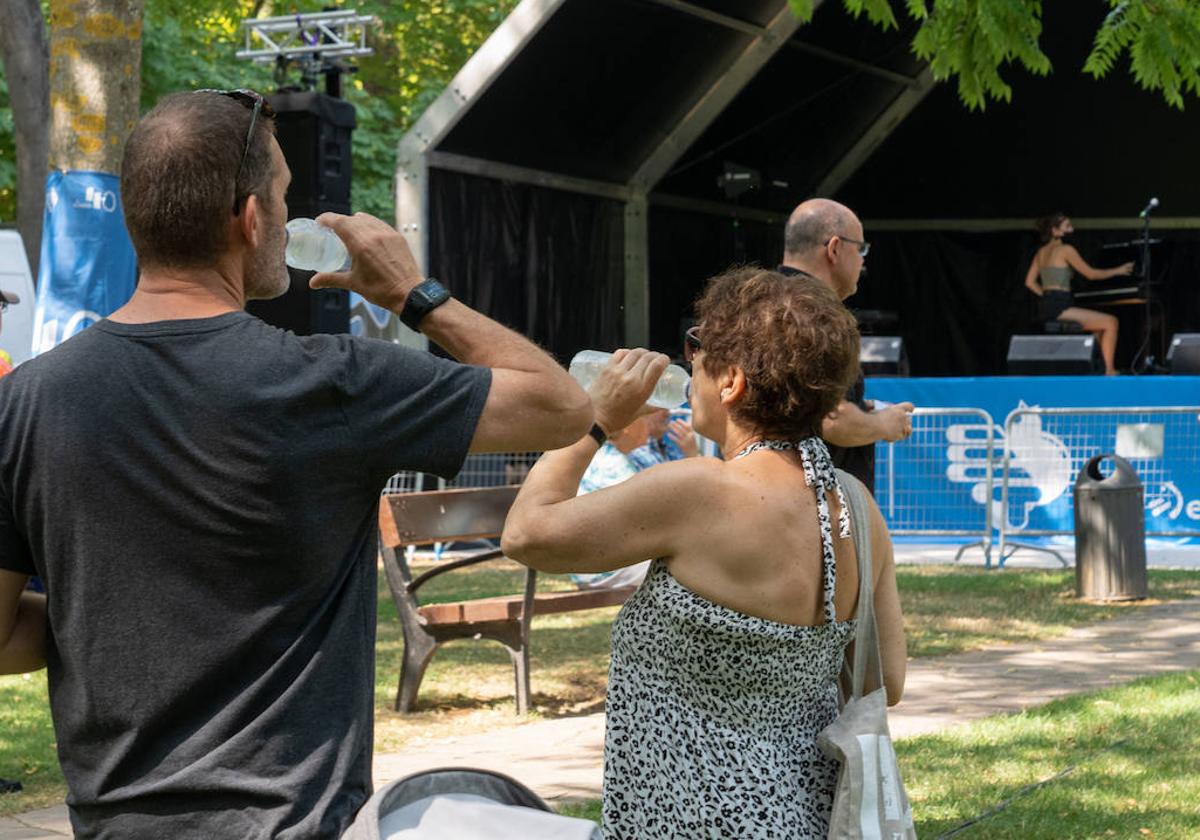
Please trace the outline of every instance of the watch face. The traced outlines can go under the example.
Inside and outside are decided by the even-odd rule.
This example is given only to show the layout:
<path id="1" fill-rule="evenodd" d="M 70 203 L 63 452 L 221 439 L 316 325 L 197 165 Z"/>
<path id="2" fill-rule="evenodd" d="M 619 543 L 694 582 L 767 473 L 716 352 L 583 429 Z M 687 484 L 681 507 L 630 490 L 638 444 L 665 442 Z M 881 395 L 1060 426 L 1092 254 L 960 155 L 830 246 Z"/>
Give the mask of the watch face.
<path id="1" fill-rule="evenodd" d="M 449 291 L 436 280 L 429 278 L 411 290 L 408 295 L 401 316 L 401 321 L 410 327 L 415 329 L 418 322 L 433 309 L 451 297 Z"/>
<path id="2" fill-rule="evenodd" d="M 428 279 L 416 287 L 411 293 L 424 308 L 431 308 L 449 298 L 449 292 L 437 281 L 433 279 Z"/>

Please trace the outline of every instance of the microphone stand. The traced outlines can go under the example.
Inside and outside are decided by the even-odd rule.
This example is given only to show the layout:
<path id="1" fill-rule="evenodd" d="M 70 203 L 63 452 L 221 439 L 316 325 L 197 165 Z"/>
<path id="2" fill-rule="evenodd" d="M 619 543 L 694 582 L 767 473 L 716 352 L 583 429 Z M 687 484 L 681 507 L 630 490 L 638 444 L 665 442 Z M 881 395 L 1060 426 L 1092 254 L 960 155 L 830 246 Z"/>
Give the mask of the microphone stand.
<path id="1" fill-rule="evenodd" d="M 1153 356 L 1149 354 L 1153 328 L 1151 294 L 1151 261 L 1150 238 L 1151 214 L 1153 207 L 1148 207 L 1143 216 L 1141 244 L 1142 290 L 1144 301 L 1143 327 L 1144 333 L 1142 342 L 1132 366 L 1133 373 L 1153 373 L 1155 364 Z"/>

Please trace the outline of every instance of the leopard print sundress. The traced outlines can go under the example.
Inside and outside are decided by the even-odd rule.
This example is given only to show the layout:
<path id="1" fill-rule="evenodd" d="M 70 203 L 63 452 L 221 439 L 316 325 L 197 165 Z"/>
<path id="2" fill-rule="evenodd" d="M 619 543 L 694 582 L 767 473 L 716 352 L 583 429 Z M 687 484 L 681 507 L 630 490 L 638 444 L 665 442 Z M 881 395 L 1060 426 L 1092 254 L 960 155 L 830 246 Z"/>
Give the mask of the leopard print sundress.
<path id="1" fill-rule="evenodd" d="M 664 560 L 655 560 L 641 588 L 627 602 L 614 622 L 612 659 L 608 686 L 604 781 L 603 822 L 605 840 L 698 839 L 727 840 L 825 838 L 838 766 L 820 751 L 815 738 L 838 714 L 837 676 L 856 621 L 837 621 L 834 608 L 835 559 L 827 493 L 835 493 L 840 501 L 839 537 L 850 537 L 849 515 L 828 451 L 818 438 L 797 442 L 765 441 L 751 445 L 736 457 L 763 449 L 799 451 L 807 484 L 816 492 L 822 543 L 824 624 L 809 626 L 790 625 L 750 616 L 699 597 L 674 579 Z"/>

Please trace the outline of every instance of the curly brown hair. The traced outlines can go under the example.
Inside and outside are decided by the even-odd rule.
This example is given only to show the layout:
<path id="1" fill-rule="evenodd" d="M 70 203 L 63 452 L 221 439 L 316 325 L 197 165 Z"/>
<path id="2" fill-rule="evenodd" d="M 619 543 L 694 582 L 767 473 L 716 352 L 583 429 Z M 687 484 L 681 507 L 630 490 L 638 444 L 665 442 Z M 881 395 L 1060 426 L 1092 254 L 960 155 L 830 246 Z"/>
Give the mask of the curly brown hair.
<path id="1" fill-rule="evenodd" d="M 831 289 L 811 277 L 790 277 L 756 267 L 736 268 L 710 280 L 696 307 L 703 352 L 701 360 L 706 373 L 714 376 L 725 366 L 741 367 L 747 382 L 746 395 L 730 410 L 735 422 L 765 436 L 794 440 L 820 433 L 822 419 L 837 407 L 859 372 L 859 335 L 856 320 Z"/>

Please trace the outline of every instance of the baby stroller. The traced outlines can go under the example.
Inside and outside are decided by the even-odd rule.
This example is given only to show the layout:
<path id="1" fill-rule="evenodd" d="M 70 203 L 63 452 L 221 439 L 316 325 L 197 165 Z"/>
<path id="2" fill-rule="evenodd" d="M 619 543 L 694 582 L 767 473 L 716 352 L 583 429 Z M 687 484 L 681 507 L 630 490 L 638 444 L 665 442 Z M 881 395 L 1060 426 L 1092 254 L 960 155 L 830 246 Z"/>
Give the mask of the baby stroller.
<path id="1" fill-rule="evenodd" d="M 524 785 L 508 776 L 491 771 L 467 768 L 442 768 L 416 773 L 391 783 L 375 793 L 362 808 L 342 840 L 519 840 L 601 840 L 600 828 L 590 821 L 556 815 L 540 797 Z"/>

